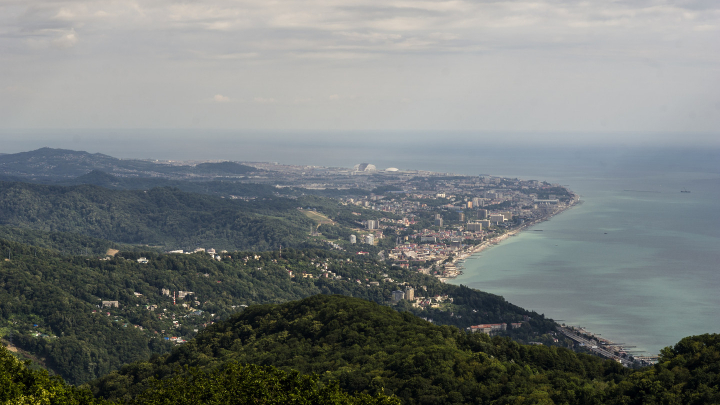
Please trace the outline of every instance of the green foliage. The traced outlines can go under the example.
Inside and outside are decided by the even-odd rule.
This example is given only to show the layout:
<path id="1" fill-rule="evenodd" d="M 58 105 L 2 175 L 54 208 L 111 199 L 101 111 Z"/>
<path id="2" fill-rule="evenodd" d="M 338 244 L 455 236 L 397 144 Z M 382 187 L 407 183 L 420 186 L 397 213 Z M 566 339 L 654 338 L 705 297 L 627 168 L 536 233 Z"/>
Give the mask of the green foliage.
<path id="1" fill-rule="evenodd" d="M 533 316 L 532 323 L 512 333 L 543 334 L 553 329 L 553 324 L 540 316 L 508 303 L 500 297 L 467 288 L 443 284 L 434 278 L 405 270 L 388 268 L 385 264 L 360 256 L 322 250 L 284 250 L 282 256 L 277 252 L 253 253 L 234 252 L 222 255 L 220 262 L 203 253 L 190 254 L 160 254 L 152 252 L 122 252 L 108 260 L 95 257 L 66 256 L 16 243 L 0 240 L 0 251 L 11 253 L 12 260 L 0 262 L 0 326 L 9 331 L 15 344 L 45 361 L 46 365 L 71 383 L 81 383 L 115 370 L 125 363 L 140 360 L 153 354 L 166 352 L 174 344 L 164 339 L 172 337 L 189 339 L 208 324 L 227 317 L 247 305 L 284 302 L 322 293 L 355 296 L 382 304 L 389 304 L 392 291 L 401 287 L 396 283 L 402 281 L 425 287 L 428 296 L 449 294 L 459 301 L 449 308 L 422 309 L 407 308 L 418 315 L 463 328 L 478 323 L 520 321 L 524 315 Z M 162 295 L 161 290 L 194 292 L 173 305 L 172 297 Z M 98 308 L 102 301 L 118 301 L 119 308 Z M 137 263 L 139 257 L 147 257 L 148 264 Z M 398 281 L 385 281 L 388 276 Z"/>
<path id="2" fill-rule="evenodd" d="M 577 355 L 566 349 L 520 345 L 506 338 L 493 338 L 480 334 L 468 334 L 453 327 L 433 325 L 414 316 L 362 300 L 339 296 L 314 296 L 301 301 L 278 305 L 264 305 L 251 307 L 226 321 L 213 325 L 185 345 L 175 348 L 172 353 L 147 362 L 133 364 L 92 383 L 93 391 L 105 397 L 130 399 L 151 385 L 150 377 L 169 378 L 186 366 L 196 367 L 206 371 L 215 370 L 230 362 L 270 365 L 284 369 L 319 374 L 322 382 L 339 381 L 340 388 L 356 393 L 397 395 L 405 403 L 473 403 L 500 402 L 532 403 L 531 398 L 543 398 L 561 403 L 599 403 L 607 388 L 629 372 L 616 363 L 585 355 Z"/>
<path id="3" fill-rule="evenodd" d="M 24 228 L 17 228 L 5 226 L 0 226 L 0 239 L 26 244 L 67 254 L 88 255 L 104 255 L 110 249 L 129 251 L 142 249 L 148 251 L 147 247 L 144 248 L 126 244 L 122 244 L 116 243 L 103 239 L 94 238 L 78 234 L 74 234 L 59 232 L 46 232 Z M 4 252 L 6 259 L 9 252 Z"/>
<path id="4" fill-rule="evenodd" d="M 281 246 L 304 246 L 308 227 L 312 222 L 296 210 L 285 208 L 294 205 L 291 200 L 275 200 L 248 202 L 183 192 L 176 189 L 158 188 L 147 191 L 110 190 L 94 186 L 80 186 L 66 187 L 0 182 L 0 224 L 49 232 L 60 232 L 84 235 L 123 243 L 157 245 L 175 249 L 180 248 L 187 249 L 209 244 L 218 248 L 267 250 Z"/>
<path id="5" fill-rule="evenodd" d="M 197 404 L 214 405 L 251 404 L 286 405 L 299 404 L 376 405 L 400 405 L 399 400 L 381 394 L 370 396 L 365 394 L 349 395 L 341 390 L 336 382 L 324 386 L 319 384 L 317 377 L 304 375 L 294 371 L 286 372 L 273 367 L 264 367 L 253 365 L 244 366 L 231 362 L 216 370 L 210 372 L 194 370 L 179 374 L 169 379 L 150 382 L 150 387 L 132 401 L 131 404 L 156 405 L 193 405 Z"/>
<path id="6" fill-rule="evenodd" d="M 720 403 L 720 334 L 706 334 L 698 336 L 688 337 L 683 339 L 673 347 L 668 347 L 662 350 L 660 360 L 655 366 L 644 369 L 634 373 L 625 381 L 618 384 L 613 391 L 612 399 L 608 404 L 678 404 L 691 405 L 714 404 Z"/>
<path id="7" fill-rule="evenodd" d="M 46 370 L 30 370 L 25 363 L 20 362 L 5 348 L 0 345 L 0 404 L 66 405 L 83 404 L 103 404 L 107 402 L 95 399 L 88 389 L 80 389 L 67 385 L 61 378 L 50 376 Z"/>
<path id="8" fill-rule="evenodd" d="M 145 253 L 152 261 L 145 265 L 131 259 L 140 254 L 125 253 L 109 260 L 72 256 L 68 257 L 10 242 L 0 242 L 0 249 L 12 252 L 12 260 L 0 262 L 0 326 L 10 330 L 14 343 L 38 357 L 45 358 L 47 366 L 72 383 L 84 382 L 118 368 L 125 363 L 149 357 L 153 353 L 164 353 L 173 345 L 164 338 L 179 336 L 188 338 L 204 325 L 225 317 L 245 305 L 256 303 L 281 302 L 319 293 L 312 283 L 292 282 L 285 270 L 276 267 L 259 271 L 255 261 L 248 266 L 217 261 L 205 254 L 183 255 L 161 255 Z M 192 295 L 172 306 L 172 298 L 160 294 L 163 288 L 174 291 L 194 291 Z M 118 301 L 120 308 L 98 308 L 102 300 Z"/>

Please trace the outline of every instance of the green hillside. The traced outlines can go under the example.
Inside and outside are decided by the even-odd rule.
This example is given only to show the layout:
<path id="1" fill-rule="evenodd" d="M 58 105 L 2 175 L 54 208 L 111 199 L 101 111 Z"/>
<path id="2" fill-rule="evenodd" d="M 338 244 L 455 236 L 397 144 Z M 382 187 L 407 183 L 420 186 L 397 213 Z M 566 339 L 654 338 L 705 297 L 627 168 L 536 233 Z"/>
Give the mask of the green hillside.
<path id="1" fill-rule="evenodd" d="M 275 210 L 272 204 L 249 203 L 205 195 L 182 192 L 176 189 L 158 188 L 146 191 L 111 190 L 95 186 L 74 186 L 70 187 L 50 186 L 22 183 L 0 183 L 0 224 L 13 227 L 55 232 L 78 234 L 122 243 L 155 245 L 170 248 L 192 248 L 209 245 L 223 249 L 244 249 L 267 250 L 281 246 L 303 245 L 309 227 L 313 222 L 294 210 L 283 207 Z"/>
<path id="2" fill-rule="evenodd" d="M 243 366 L 236 363 L 230 363 L 210 373 L 194 370 L 165 380 L 152 382 L 149 388 L 131 402 L 137 405 L 197 405 L 257 404 L 278 405 L 292 404 L 377 405 L 397 405 L 399 400 L 380 394 L 372 396 L 362 394 L 350 395 L 342 391 L 336 383 L 320 385 L 315 376 L 303 375 L 297 372 L 286 372 L 273 367 Z M 7 349 L 0 346 L 0 404 L 73 405 L 110 405 L 114 402 L 94 398 L 87 388 L 77 388 L 66 384 L 62 379 L 51 376 L 44 370 L 32 370 L 12 356 Z"/>
<path id="3" fill-rule="evenodd" d="M 287 249 L 282 252 L 233 252 L 220 255 L 220 261 L 205 253 L 189 254 L 160 254 L 153 252 L 121 252 L 111 258 L 66 255 L 17 243 L 0 240 L 0 251 L 9 253 L 11 259 L 0 261 L 0 333 L 71 383 L 84 382 L 118 368 L 125 363 L 168 351 L 175 343 L 166 339 L 188 340 L 210 323 L 226 318 L 248 305 L 285 302 L 319 294 L 343 294 L 390 305 L 392 291 L 402 287 L 400 283 L 412 284 L 429 297 L 450 298 L 433 308 L 413 307 L 406 301 L 394 305 L 400 310 L 407 310 L 440 323 L 456 325 L 462 328 L 478 323 L 522 321 L 525 316 L 532 318 L 521 327 L 508 332 L 516 339 L 549 341 L 555 324 L 537 314 L 512 305 L 500 297 L 467 288 L 440 283 L 437 279 L 405 270 L 389 268 L 383 263 L 360 256 L 324 250 L 299 250 Z M 117 301 L 117 307 L 102 306 L 102 301 Z M 193 292 L 182 297 L 178 295 L 174 305 L 172 293 Z M 147 263 L 137 261 L 145 256 Z"/>
<path id="4" fill-rule="evenodd" d="M 26 364 L 18 360 L 4 347 L 0 346 L 0 404 L 31 404 L 54 405 L 81 405 L 104 404 L 108 402 L 101 400 L 96 400 L 88 389 L 78 389 L 68 385 L 61 378 L 50 376 L 46 370 L 33 370 L 28 368 Z"/>
<path id="5" fill-rule="evenodd" d="M 521 345 L 506 338 L 465 333 L 453 327 L 433 325 L 407 313 L 400 313 L 367 301 L 341 296 L 315 296 L 303 300 L 284 304 L 255 306 L 207 329 L 192 341 L 173 350 L 170 354 L 127 366 L 92 383 L 93 392 L 104 397 L 130 399 L 141 393 L 153 378 L 177 375 L 188 365 L 210 374 L 227 364 L 242 363 L 268 365 L 304 373 L 317 373 L 324 382 L 339 381 L 340 387 L 350 392 L 394 394 L 407 404 L 661 404 L 708 404 L 720 401 L 720 336 L 707 335 L 684 339 L 673 348 L 666 348 L 658 366 L 632 372 L 613 361 L 574 353 L 566 349 Z"/>

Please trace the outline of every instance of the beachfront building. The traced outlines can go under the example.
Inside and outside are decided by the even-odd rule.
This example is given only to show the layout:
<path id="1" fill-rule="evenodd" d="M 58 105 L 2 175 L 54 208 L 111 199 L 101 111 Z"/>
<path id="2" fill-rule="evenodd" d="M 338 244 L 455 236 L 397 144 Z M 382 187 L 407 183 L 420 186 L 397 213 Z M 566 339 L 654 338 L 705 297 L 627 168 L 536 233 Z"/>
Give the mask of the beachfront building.
<path id="1" fill-rule="evenodd" d="M 466 225 L 466 230 L 469 232 L 481 232 L 483 228 L 481 223 L 479 222 L 471 222 Z"/>

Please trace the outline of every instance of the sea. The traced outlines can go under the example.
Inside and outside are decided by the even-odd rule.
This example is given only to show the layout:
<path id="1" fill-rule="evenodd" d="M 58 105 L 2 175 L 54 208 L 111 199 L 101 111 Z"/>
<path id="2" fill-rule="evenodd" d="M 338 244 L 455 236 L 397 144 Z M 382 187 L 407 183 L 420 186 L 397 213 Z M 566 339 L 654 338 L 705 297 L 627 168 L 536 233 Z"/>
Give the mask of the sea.
<path id="1" fill-rule="evenodd" d="M 115 157 L 152 159 L 260 161 L 304 165 L 348 167 L 365 162 L 382 169 L 391 167 L 470 175 L 491 175 L 547 181 L 565 186 L 579 195 L 583 203 L 473 256 L 464 263 L 464 273 L 449 283 L 461 284 L 502 296 L 510 302 L 564 323 L 582 327 L 605 338 L 631 346 L 637 355 L 654 355 L 688 335 L 720 332 L 720 147 L 691 147 L 681 144 L 654 144 L 652 135 L 643 135 L 644 142 L 619 146 L 618 141 L 583 143 L 581 134 L 572 145 L 544 140 L 544 133 L 525 138 L 491 134 L 422 132 L 290 133 L 172 130 L 34 132 L 5 144 L 3 152 L 17 152 L 47 146 L 104 153 Z"/>

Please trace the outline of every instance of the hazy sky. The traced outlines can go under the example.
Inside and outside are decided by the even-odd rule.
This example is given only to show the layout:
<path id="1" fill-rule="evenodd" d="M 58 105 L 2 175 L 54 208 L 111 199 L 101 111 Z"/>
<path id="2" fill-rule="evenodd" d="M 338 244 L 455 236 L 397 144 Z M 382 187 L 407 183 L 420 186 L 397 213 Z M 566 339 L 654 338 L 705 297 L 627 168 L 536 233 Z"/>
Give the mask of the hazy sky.
<path id="1" fill-rule="evenodd" d="M 677 141 L 717 141 L 720 127 L 720 3 L 716 0 L 658 1 L 537 1 L 291 0 L 163 0 L 127 1 L 0 0 L 0 129 L 37 128 L 212 128 L 242 130 L 425 130 L 579 132 L 609 132 L 632 138 L 634 133 L 679 133 Z"/>

